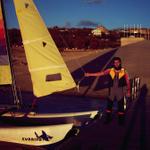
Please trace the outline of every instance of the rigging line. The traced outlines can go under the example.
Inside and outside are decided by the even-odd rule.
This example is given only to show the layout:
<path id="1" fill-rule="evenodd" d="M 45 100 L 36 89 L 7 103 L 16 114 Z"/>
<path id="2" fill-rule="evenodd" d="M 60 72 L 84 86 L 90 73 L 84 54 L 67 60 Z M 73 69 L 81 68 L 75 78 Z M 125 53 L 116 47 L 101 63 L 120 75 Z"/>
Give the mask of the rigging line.
<path id="1" fill-rule="evenodd" d="M 81 65 L 79 60 L 78 59 L 78 58 L 74 60 L 77 65 L 81 70 L 84 74 L 86 73 L 84 69 Z M 77 82 L 76 87 L 78 92 L 80 92 L 80 84 L 85 78 L 85 76 L 84 76 Z M 69 47 L 68 43 L 66 41 L 61 34 L 61 32 L 59 35 L 62 40 L 66 46 L 67 47 Z M 71 55 L 74 56 L 73 52 L 71 52 Z"/>
<path id="2" fill-rule="evenodd" d="M 6 22 L 5 13 L 4 8 L 4 4 L 3 0 L 1 0 L 1 4 L 2 12 L 4 23 L 4 28 L 6 37 L 7 51 L 9 59 L 10 69 L 11 69 L 12 83 L 12 89 L 14 100 L 14 104 L 16 104 L 19 108 L 20 101 L 19 103 L 19 99 L 17 93 L 16 80 L 15 79 L 14 70 L 12 62 L 12 54 L 10 50 L 10 42 L 8 36 L 8 32 L 6 28 L 7 27 Z"/>
<path id="3" fill-rule="evenodd" d="M 85 72 L 85 71 L 83 67 L 81 65 L 77 59 L 78 59 L 78 58 L 74 60 L 77 65 L 82 71 L 84 74 Z M 60 35 L 59 33 L 60 37 L 63 41 L 67 48 L 68 46 L 69 48 L 68 42 L 67 44 L 66 39 L 65 41 L 63 37 L 60 32 Z M 73 52 L 71 52 L 71 55 L 74 56 Z"/>

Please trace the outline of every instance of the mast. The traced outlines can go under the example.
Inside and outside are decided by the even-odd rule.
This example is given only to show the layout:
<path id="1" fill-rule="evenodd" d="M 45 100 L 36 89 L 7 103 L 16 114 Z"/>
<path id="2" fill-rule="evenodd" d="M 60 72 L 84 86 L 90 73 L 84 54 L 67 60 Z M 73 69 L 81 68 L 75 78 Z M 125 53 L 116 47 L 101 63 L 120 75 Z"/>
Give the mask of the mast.
<path id="1" fill-rule="evenodd" d="M 4 23 L 4 27 L 6 39 L 6 47 L 8 55 L 10 68 L 12 79 L 12 89 L 14 100 L 14 104 L 17 105 L 18 108 L 20 104 L 20 101 L 18 97 L 17 89 L 15 77 L 14 72 L 12 61 L 12 55 L 11 51 L 10 44 L 8 36 L 7 28 L 5 14 L 4 8 L 4 4 L 3 0 L 0 0 L 1 4 L 2 14 Z"/>

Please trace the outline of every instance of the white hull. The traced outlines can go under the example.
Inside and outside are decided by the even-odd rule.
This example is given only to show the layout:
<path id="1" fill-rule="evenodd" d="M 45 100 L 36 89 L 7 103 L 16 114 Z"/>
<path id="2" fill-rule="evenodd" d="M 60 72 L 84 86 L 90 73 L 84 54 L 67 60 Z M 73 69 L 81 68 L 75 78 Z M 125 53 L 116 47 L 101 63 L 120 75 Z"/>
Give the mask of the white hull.
<path id="1" fill-rule="evenodd" d="M 73 124 L 61 124 L 59 125 L 55 125 L 41 126 L 23 127 L 11 127 L 13 126 L 5 127 L 0 127 L 0 141 L 2 141 L 14 143 L 29 145 L 32 145 L 39 146 L 52 144 L 60 141 L 64 139 L 65 136 L 71 128 L 72 128 Z"/>

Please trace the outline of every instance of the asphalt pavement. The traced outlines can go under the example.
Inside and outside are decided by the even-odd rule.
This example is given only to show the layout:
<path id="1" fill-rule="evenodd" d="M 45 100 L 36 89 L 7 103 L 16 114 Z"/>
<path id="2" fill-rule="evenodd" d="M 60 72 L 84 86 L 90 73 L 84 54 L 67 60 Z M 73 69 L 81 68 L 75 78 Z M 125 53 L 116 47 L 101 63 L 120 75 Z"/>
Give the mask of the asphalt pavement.
<path id="1" fill-rule="evenodd" d="M 141 80 L 140 89 L 137 99 L 128 102 L 126 111 L 126 115 L 124 124 L 120 125 L 118 119 L 117 112 L 114 110 L 111 123 L 105 124 L 105 113 L 103 113 L 102 117 L 94 121 L 90 124 L 81 128 L 80 133 L 76 136 L 74 136 L 66 140 L 55 148 L 57 150 L 115 150 L 150 150 L 150 127 L 149 129 L 150 123 L 150 110 L 149 112 L 150 104 L 150 97 L 149 93 L 150 83 L 149 77 L 150 71 L 150 65 L 149 61 L 150 51 L 150 41 L 143 41 L 141 42 L 125 46 L 118 49 L 114 55 L 121 57 L 123 62 L 123 66 L 129 71 L 130 78 L 134 78 L 136 76 L 140 77 Z"/>

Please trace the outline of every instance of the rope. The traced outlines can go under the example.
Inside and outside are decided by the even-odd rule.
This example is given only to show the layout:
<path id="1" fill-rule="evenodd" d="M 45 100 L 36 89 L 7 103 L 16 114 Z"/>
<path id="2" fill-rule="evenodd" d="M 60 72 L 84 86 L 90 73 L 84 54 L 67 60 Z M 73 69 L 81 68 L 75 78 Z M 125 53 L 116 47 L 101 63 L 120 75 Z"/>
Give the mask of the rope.
<path id="1" fill-rule="evenodd" d="M 77 61 L 78 58 L 74 60 L 76 64 L 81 70 L 84 74 L 86 73 L 84 69 L 78 60 Z M 77 82 L 76 86 L 77 92 L 80 92 L 80 83 L 84 80 L 85 76 L 84 76 Z M 68 43 L 65 41 L 61 34 L 59 34 L 61 38 L 67 47 L 69 47 Z M 71 52 L 71 55 L 74 56 L 73 52 Z"/>

